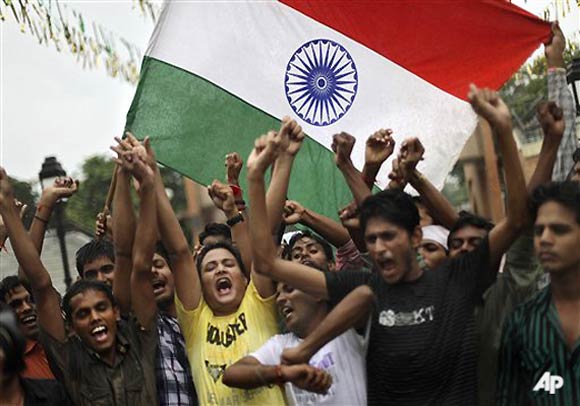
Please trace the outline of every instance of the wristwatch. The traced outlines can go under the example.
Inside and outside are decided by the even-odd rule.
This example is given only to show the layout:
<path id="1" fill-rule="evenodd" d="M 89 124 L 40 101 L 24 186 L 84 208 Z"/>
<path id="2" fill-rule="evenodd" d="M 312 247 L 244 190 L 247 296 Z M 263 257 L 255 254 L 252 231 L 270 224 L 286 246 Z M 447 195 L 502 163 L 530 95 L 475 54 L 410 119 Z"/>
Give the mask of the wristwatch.
<path id="1" fill-rule="evenodd" d="M 226 223 L 229 227 L 233 227 L 234 225 L 244 221 L 243 213 L 240 211 L 238 214 L 231 218 L 226 221 Z"/>

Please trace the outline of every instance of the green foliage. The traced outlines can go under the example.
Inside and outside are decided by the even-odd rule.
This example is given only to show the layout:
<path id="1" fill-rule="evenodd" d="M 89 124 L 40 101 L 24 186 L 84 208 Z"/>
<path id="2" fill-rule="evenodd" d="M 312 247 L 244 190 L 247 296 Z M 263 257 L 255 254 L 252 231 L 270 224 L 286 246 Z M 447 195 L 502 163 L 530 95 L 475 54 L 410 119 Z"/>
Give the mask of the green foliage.
<path id="1" fill-rule="evenodd" d="M 35 190 L 34 185 L 28 182 L 18 180 L 9 176 L 9 180 L 13 188 L 15 198 L 22 202 L 24 204 L 28 206 L 23 219 L 24 224 L 28 226 L 31 222 L 35 212 L 35 206 L 38 199 L 38 194 Z"/>
<path id="2" fill-rule="evenodd" d="M 77 194 L 69 199 L 66 209 L 66 217 L 84 229 L 94 231 L 95 225 L 96 215 L 103 210 L 109 187 L 114 167 L 114 162 L 105 156 L 97 155 L 87 159 L 82 166 L 82 172 L 80 176 L 80 186 Z"/>
<path id="3" fill-rule="evenodd" d="M 82 166 L 82 172 L 80 176 L 81 183 L 77 194 L 69 199 L 66 210 L 67 218 L 88 231 L 93 231 L 97 214 L 103 210 L 110 184 L 114 166 L 112 159 L 102 155 L 96 155 L 87 159 Z M 166 189 L 171 189 L 173 193 L 171 201 L 176 211 L 185 209 L 186 205 L 181 175 L 167 168 L 160 168 Z M 136 209 L 137 207 L 137 199 L 133 193 L 133 202 Z"/>
<path id="4" fill-rule="evenodd" d="M 499 93 L 503 99 L 510 108 L 517 125 L 523 126 L 531 120 L 535 114 L 535 107 L 539 101 L 547 99 L 547 64 L 545 56 L 543 55 L 522 66 L 502 88 Z M 568 41 L 568 44 L 564 52 L 564 60 L 567 66 L 574 58 L 580 57 L 580 44 Z"/>

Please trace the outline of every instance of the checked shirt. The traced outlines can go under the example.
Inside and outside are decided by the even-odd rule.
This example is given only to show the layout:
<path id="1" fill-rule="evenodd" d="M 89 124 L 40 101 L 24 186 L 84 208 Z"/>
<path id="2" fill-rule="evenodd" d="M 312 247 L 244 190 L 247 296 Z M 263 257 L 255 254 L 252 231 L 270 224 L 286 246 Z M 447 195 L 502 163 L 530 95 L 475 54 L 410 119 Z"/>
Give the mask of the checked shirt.
<path id="1" fill-rule="evenodd" d="M 190 366 L 186 355 L 184 339 L 180 328 L 177 319 L 164 313 L 159 313 L 157 327 L 159 338 L 159 342 L 156 360 L 156 369 L 157 389 L 160 406 L 167 406 L 197 405 L 197 397 L 193 382 Z"/>

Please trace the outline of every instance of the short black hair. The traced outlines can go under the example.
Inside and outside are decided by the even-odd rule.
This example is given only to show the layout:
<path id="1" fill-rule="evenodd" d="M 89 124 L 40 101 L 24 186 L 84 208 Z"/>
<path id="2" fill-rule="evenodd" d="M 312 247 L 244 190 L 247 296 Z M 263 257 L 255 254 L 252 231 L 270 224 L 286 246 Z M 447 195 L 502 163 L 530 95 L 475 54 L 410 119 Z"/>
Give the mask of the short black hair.
<path id="1" fill-rule="evenodd" d="M 164 258 L 168 265 L 169 265 L 169 254 L 167 250 L 162 241 L 157 241 L 155 249 L 155 253 L 159 255 Z"/>
<path id="2" fill-rule="evenodd" d="M 302 230 L 295 233 L 291 238 L 288 243 L 288 247 L 286 252 L 287 257 L 284 259 L 291 259 L 291 253 L 296 242 L 301 239 L 306 237 L 314 240 L 321 245 L 328 261 L 334 261 L 334 254 L 331 246 L 325 239 L 309 230 Z"/>
<path id="3" fill-rule="evenodd" d="M 84 267 L 86 264 L 102 257 L 108 257 L 114 264 L 115 260 L 114 247 L 111 241 L 107 239 L 94 239 L 77 250 L 76 255 L 76 269 L 81 278 L 84 277 L 83 273 Z"/>
<path id="4" fill-rule="evenodd" d="M 201 265 L 204 258 L 210 251 L 221 248 L 228 250 L 235 258 L 243 274 L 243 275 L 247 275 L 245 267 L 239 250 L 234 246 L 230 243 L 226 241 L 221 241 L 215 243 L 203 246 L 197 257 L 196 261 L 196 265 L 198 272 L 201 272 Z"/>
<path id="5" fill-rule="evenodd" d="M 539 208 L 544 204 L 550 201 L 556 202 L 564 206 L 576 214 L 576 222 L 580 224 L 580 182 L 572 181 L 566 181 L 564 182 L 553 182 L 542 185 L 535 189 L 532 195 L 531 202 L 531 209 L 534 221 L 536 220 Z"/>
<path id="6" fill-rule="evenodd" d="M 68 322 L 72 322 L 72 312 L 73 310 L 70 303 L 72 298 L 77 295 L 85 292 L 91 290 L 104 293 L 107 297 L 113 306 L 117 306 L 117 302 L 113 294 L 111 287 L 103 282 L 95 280 L 85 279 L 80 279 L 71 285 L 64 297 L 62 303 L 62 308 Z"/>
<path id="7" fill-rule="evenodd" d="M 448 247 L 451 247 L 450 242 L 455 232 L 465 227 L 470 226 L 481 229 L 483 229 L 489 232 L 494 226 L 494 224 L 482 217 L 466 211 L 460 211 L 458 219 L 450 229 L 448 237 Z"/>
<path id="8" fill-rule="evenodd" d="M 24 359 L 24 355 L 26 346 L 26 340 L 18 325 L 17 317 L 12 309 L 4 303 L 0 303 L 0 348 L 4 353 L 5 357 L 3 369 L 0 374 L 9 376 L 18 374 L 25 370 L 26 366 Z"/>
<path id="9" fill-rule="evenodd" d="M 220 223 L 208 223 L 204 228 L 204 229 L 199 235 L 199 243 L 203 245 L 205 239 L 210 236 L 220 236 L 224 237 L 228 241 L 232 241 L 232 237 L 230 228 L 226 224 Z"/>
<path id="10" fill-rule="evenodd" d="M 411 236 L 420 222 L 420 216 L 412 197 L 408 194 L 398 189 L 387 189 L 368 197 L 361 205 L 359 209 L 359 217 L 362 231 L 364 235 L 368 221 L 372 218 L 381 218 L 406 230 Z"/>
<path id="11" fill-rule="evenodd" d="M 12 275 L 4 278 L 0 281 L 0 302 L 6 303 L 6 295 L 15 289 L 21 286 L 29 293 L 32 298 L 32 291 L 30 286 L 28 282 L 20 278 L 16 275 Z"/>

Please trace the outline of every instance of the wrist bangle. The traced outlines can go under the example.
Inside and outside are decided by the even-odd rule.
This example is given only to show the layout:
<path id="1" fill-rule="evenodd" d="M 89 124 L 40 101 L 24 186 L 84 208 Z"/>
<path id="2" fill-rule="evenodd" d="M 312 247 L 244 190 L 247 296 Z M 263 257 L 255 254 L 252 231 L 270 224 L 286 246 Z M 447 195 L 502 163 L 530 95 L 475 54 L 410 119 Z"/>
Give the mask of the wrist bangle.
<path id="1" fill-rule="evenodd" d="M 48 220 L 44 219 L 37 215 L 34 215 L 34 218 L 44 223 L 44 224 L 48 224 Z"/>
<path id="2" fill-rule="evenodd" d="M 231 218 L 226 221 L 226 223 L 230 228 L 239 223 L 244 221 L 243 213 L 242 212 L 238 212 L 238 214 Z"/>

